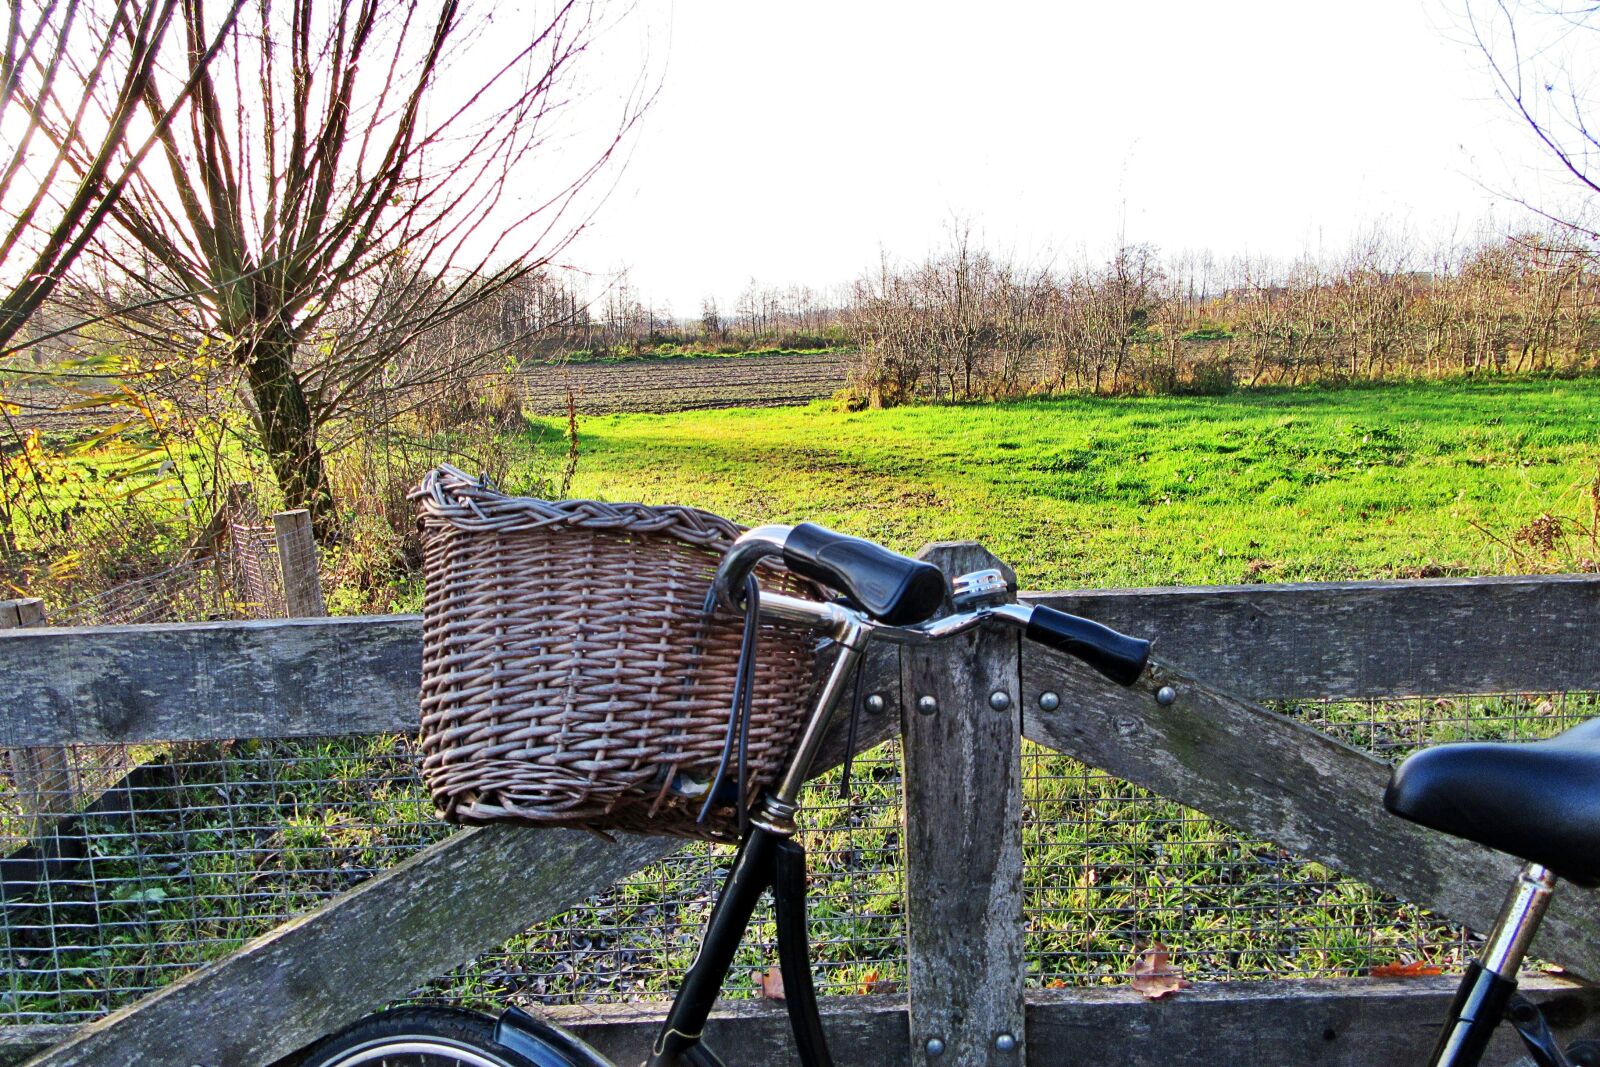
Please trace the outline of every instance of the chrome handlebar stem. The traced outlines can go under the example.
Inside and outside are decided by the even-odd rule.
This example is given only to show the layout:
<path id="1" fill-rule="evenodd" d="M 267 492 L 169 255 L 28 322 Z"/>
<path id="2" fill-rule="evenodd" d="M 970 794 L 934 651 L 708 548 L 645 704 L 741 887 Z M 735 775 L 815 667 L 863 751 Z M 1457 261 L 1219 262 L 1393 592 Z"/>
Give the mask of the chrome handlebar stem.
<path id="1" fill-rule="evenodd" d="M 987 606 L 909 627 L 890 626 L 873 620 L 863 612 L 837 602 L 820 603 L 761 590 L 759 608 L 763 619 L 808 627 L 828 633 L 836 643 L 838 653 L 820 687 L 812 709 L 790 759 L 757 822 L 774 832 L 786 834 L 794 832 L 793 817 L 800 792 L 826 734 L 826 729 L 847 688 L 854 669 L 872 638 L 904 645 L 922 645 L 952 637 L 994 621 L 1021 628 L 1027 627 L 1034 608 L 1013 603 Z"/>
<path id="2" fill-rule="evenodd" d="M 1012 603 L 989 604 L 910 626 L 894 626 L 874 620 L 864 612 L 838 602 L 819 603 L 764 590 L 760 594 L 760 612 L 765 619 L 827 631 L 838 639 L 845 628 L 861 638 L 879 639 L 902 645 L 920 645 L 953 637 L 993 621 L 1026 629 L 1034 611 L 1031 607 Z M 715 575 L 714 586 L 718 603 L 728 611 L 742 611 L 745 578 L 761 559 L 781 555 L 792 526 L 774 524 L 756 527 L 743 534 L 725 554 Z"/>
<path id="3" fill-rule="evenodd" d="M 839 601 L 817 602 L 762 589 L 757 606 L 763 619 L 825 632 L 837 645 L 838 653 L 818 692 L 810 717 L 804 725 L 789 762 L 756 821 L 777 833 L 793 833 L 792 819 L 799 793 L 854 669 L 869 642 L 876 639 L 902 645 L 923 645 L 952 637 L 994 621 L 1024 629 L 1033 615 L 1033 607 L 1010 603 L 989 604 L 910 626 L 895 626 L 876 621 L 865 612 Z M 740 537 L 724 556 L 713 581 L 718 603 L 727 610 L 741 611 L 746 577 L 761 559 L 781 554 L 792 526 L 768 525 L 752 529 Z"/>

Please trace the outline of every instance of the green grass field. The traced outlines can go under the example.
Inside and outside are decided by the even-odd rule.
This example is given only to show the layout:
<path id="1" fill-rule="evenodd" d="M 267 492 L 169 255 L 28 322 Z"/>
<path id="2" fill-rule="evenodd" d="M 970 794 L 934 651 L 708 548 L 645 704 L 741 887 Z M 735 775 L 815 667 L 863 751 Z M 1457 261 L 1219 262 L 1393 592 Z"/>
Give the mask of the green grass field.
<path id="1" fill-rule="evenodd" d="M 1025 588 L 1493 573 L 1528 564 L 1559 568 L 1592 549 L 1585 534 L 1569 536 L 1565 556 L 1510 558 L 1516 530 L 1546 511 L 1590 521 L 1588 491 L 1600 452 L 1600 380 L 1572 380 L 1261 391 L 1216 398 L 1074 399 L 847 413 L 826 406 L 585 418 L 574 495 L 695 504 L 747 522 L 815 520 L 910 551 L 927 540 L 975 538 L 1015 564 Z M 11 1022 L 101 1012 L 175 976 L 439 833 L 420 790 L 396 770 L 392 738 L 328 743 L 252 743 L 186 768 L 137 830 L 101 837 L 95 874 L 113 887 L 110 900 L 86 883 L 39 910 L 75 919 L 74 926 L 7 931 Z M 1122 983 L 1141 943 L 1160 938 L 1191 977 L 1345 975 L 1400 958 L 1459 964 L 1461 941 L 1436 919 L 1130 786 L 1029 746 L 1024 834 L 1030 965 L 1034 984 Z M 515 994 L 534 1001 L 666 993 L 691 955 L 723 851 L 700 849 L 631 878 L 603 900 L 543 927 L 444 988 L 467 999 Z M 810 810 L 816 959 L 826 991 L 879 990 L 904 980 L 898 767 L 892 749 L 860 767 L 848 802 L 819 787 Z M 1407 738 L 1535 736 L 1597 712 L 1589 696 L 1523 696 L 1285 708 L 1362 745 L 1377 733 L 1373 722 L 1416 721 Z M 561 426 L 534 424 L 512 481 L 561 464 Z M 735 991 L 770 960 L 752 945 L 742 953 Z"/>
<path id="2" fill-rule="evenodd" d="M 1076 398 L 846 413 L 826 406 L 596 417 L 582 420 L 576 495 L 694 504 L 746 522 L 813 520 L 908 551 L 929 540 L 977 539 L 1014 565 L 1025 588 L 1385 577 L 1433 573 L 1493 573 L 1505 569 L 1507 550 L 1495 543 L 1544 511 L 1565 509 L 1587 519 L 1581 498 L 1600 457 L 1600 379 L 1250 391 L 1222 397 Z M 560 443 L 560 426 L 541 427 L 545 440 Z"/>

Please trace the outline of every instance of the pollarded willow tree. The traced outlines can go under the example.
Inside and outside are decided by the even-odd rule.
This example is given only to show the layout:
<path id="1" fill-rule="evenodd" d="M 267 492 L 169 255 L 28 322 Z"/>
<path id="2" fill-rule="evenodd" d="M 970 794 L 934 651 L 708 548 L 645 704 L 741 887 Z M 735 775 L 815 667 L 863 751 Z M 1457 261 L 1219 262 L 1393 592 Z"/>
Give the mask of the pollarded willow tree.
<path id="1" fill-rule="evenodd" d="M 472 9 L 466 0 L 245 0 L 245 10 L 225 35 L 222 57 L 202 72 L 181 113 L 159 136 L 159 167 L 146 164 L 111 213 L 111 233 L 99 246 L 102 264 L 140 262 L 124 276 L 151 296 L 147 308 L 119 320 L 140 345 L 182 360 L 200 350 L 239 380 L 276 479 L 289 505 L 310 509 L 321 533 L 329 533 L 334 512 L 321 435 L 327 426 L 377 394 L 472 371 L 449 346 L 448 326 L 547 265 L 578 231 L 594 201 L 583 194 L 637 123 L 650 100 L 642 74 L 607 117 L 601 136 L 580 136 L 555 122 L 574 105 L 577 69 L 606 23 L 595 5 L 567 0 L 533 13 L 507 6 Z M 191 54 L 215 32 L 204 0 L 178 0 Z M 175 89 L 157 77 L 141 96 L 148 121 L 170 110 Z M 482 359 L 505 347 L 476 343 L 469 355 Z"/>
<path id="2" fill-rule="evenodd" d="M 12 0 L 0 13 L 0 129 L 6 134 L 0 153 L 0 356 L 8 353 L 16 336 L 67 275 L 129 185 L 139 167 L 219 51 L 243 0 L 230 3 L 211 33 L 191 40 L 188 49 L 172 44 L 179 0 L 114 0 L 100 5 L 87 0 Z M 146 112 L 145 94 L 162 68 L 163 50 L 170 56 L 166 69 L 181 81 L 168 108 Z M 169 60 L 175 50 L 184 61 Z"/>
<path id="3" fill-rule="evenodd" d="M 56 508 L 40 476 L 38 438 L 25 438 L 13 416 L 39 404 L 23 399 L 36 371 L 8 357 L 28 348 L 37 354 L 56 331 L 39 323 L 40 313 L 67 280 L 165 129 L 216 56 L 243 0 L 229 0 L 211 33 L 185 46 L 178 24 L 179 0 L 11 0 L 0 12 L 0 557 L 15 558 L 18 527 L 39 519 L 57 522 Z M 161 71 L 175 87 L 169 108 L 148 112 L 143 95 Z"/>

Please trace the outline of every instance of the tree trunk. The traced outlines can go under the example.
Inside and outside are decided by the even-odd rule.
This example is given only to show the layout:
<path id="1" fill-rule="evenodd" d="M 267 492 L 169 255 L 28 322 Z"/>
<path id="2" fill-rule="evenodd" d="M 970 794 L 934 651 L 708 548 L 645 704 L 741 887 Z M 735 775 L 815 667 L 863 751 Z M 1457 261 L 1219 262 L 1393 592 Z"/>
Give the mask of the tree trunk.
<path id="1" fill-rule="evenodd" d="M 289 509 L 304 508 L 310 512 L 318 542 L 327 543 L 334 531 L 334 501 L 326 477 L 323 459 L 303 388 L 293 364 L 294 340 L 284 331 L 270 328 L 263 336 L 241 342 L 235 353 L 235 363 L 244 370 L 260 423 L 262 441 L 277 482 Z"/>

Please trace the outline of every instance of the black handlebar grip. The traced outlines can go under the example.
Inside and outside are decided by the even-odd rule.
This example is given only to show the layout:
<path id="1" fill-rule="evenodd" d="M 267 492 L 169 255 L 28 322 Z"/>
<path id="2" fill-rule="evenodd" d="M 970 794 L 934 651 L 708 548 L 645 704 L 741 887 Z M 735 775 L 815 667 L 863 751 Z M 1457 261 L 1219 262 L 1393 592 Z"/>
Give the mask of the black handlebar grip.
<path id="1" fill-rule="evenodd" d="M 930 619 L 943 604 L 948 586 L 942 571 L 931 563 L 911 559 L 863 539 L 840 534 L 809 522 L 794 526 L 784 543 L 783 558 L 790 569 L 842 592 L 876 620 L 892 625 L 911 625 Z"/>
<path id="2" fill-rule="evenodd" d="M 1119 685 L 1130 686 L 1142 675 L 1148 663 L 1151 646 L 1150 641 L 1125 635 L 1096 622 L 1043 606 L 1034 606 L 1025 634 L 1028 638 L 1077 658 Z"/>

